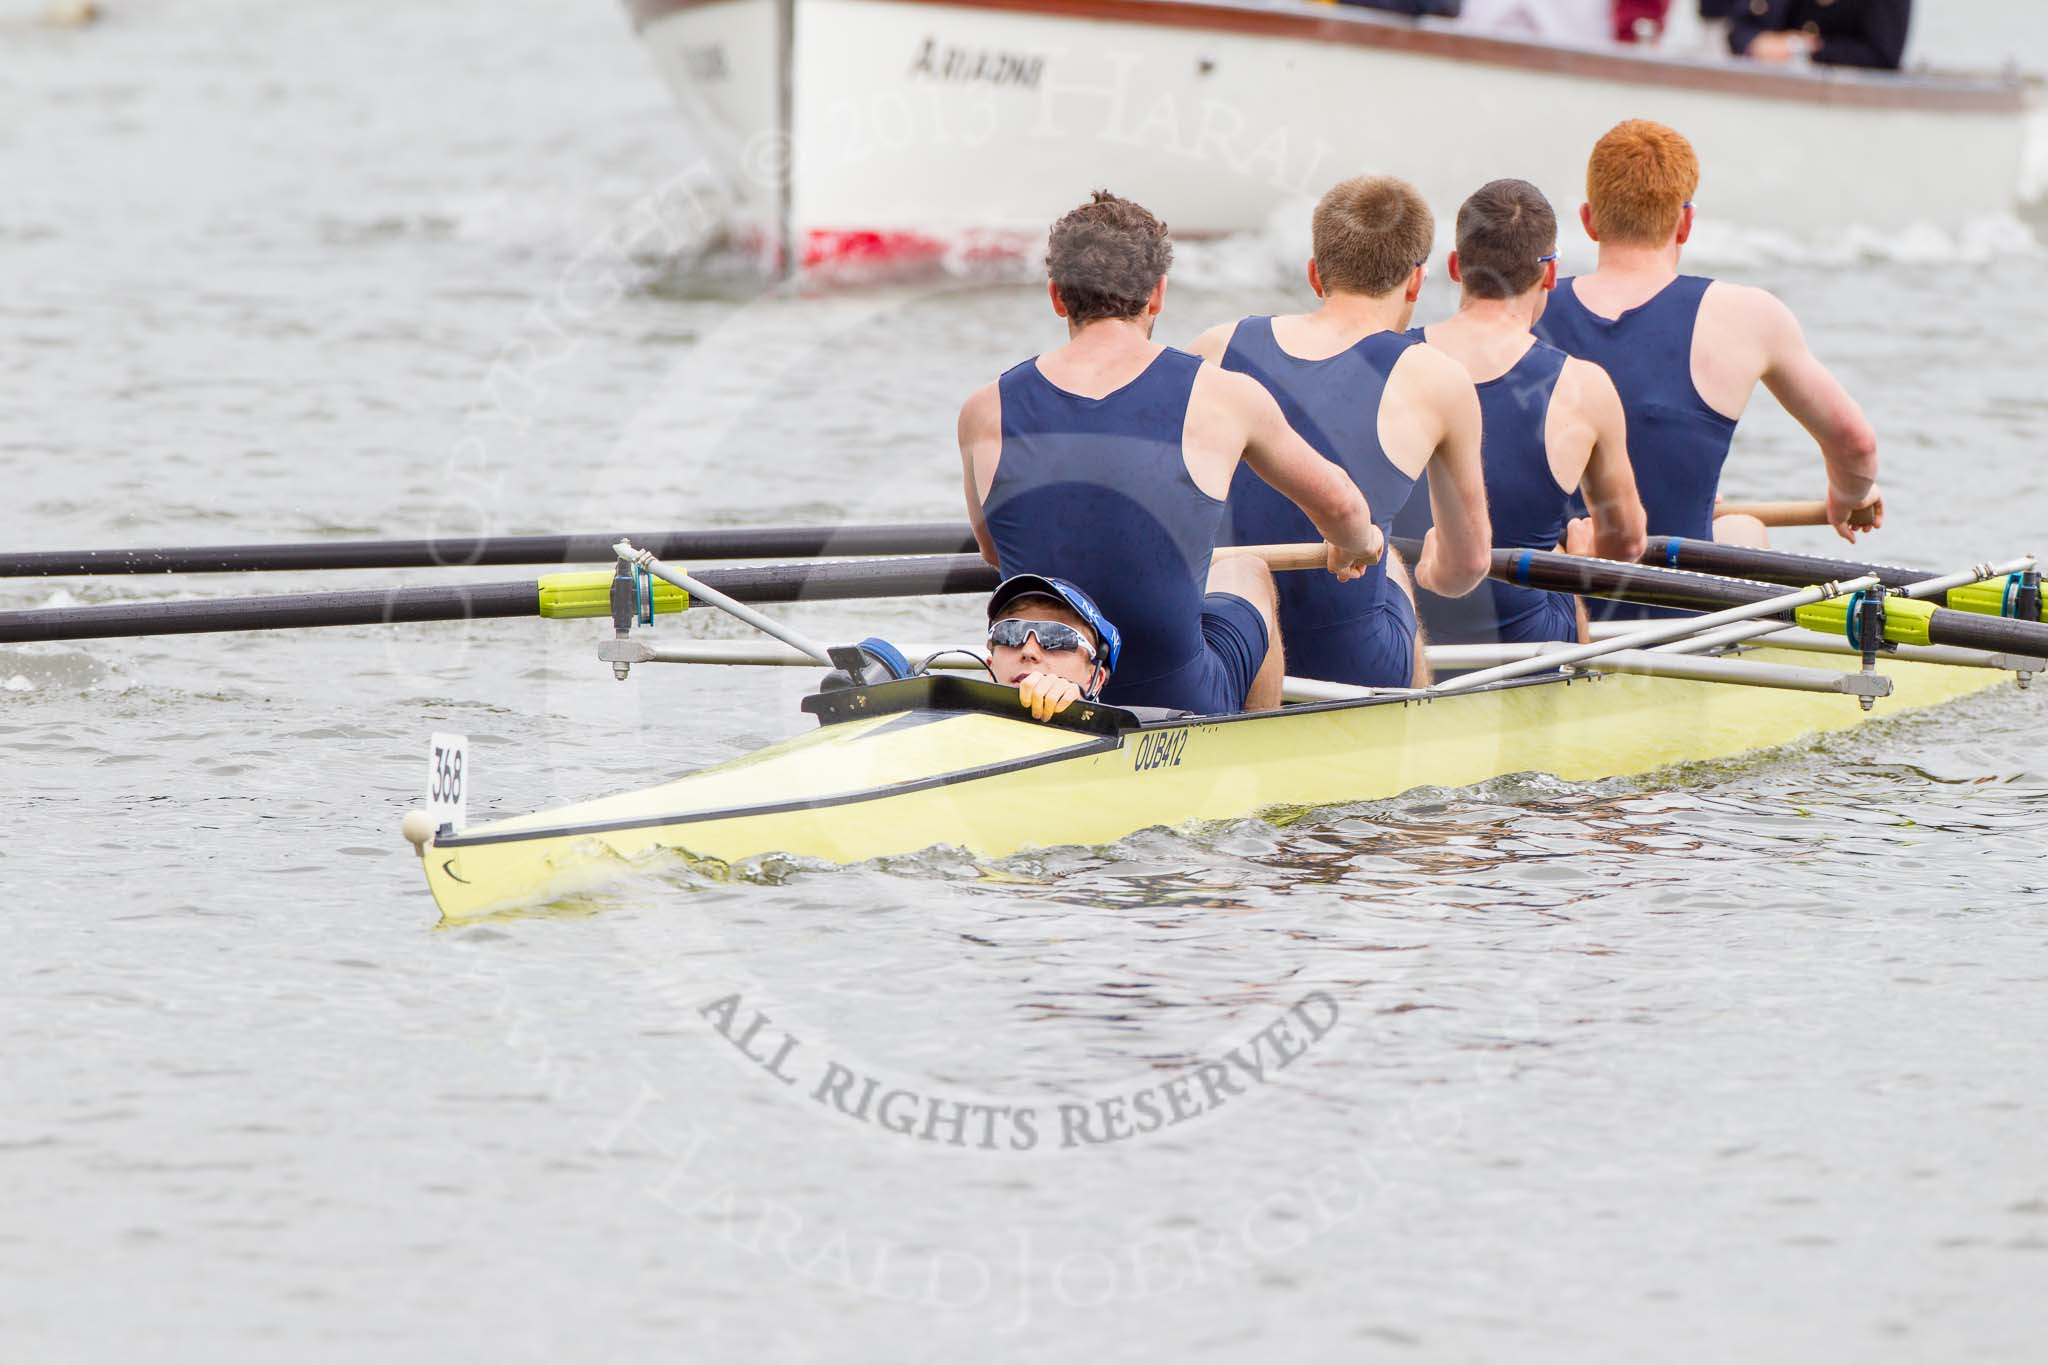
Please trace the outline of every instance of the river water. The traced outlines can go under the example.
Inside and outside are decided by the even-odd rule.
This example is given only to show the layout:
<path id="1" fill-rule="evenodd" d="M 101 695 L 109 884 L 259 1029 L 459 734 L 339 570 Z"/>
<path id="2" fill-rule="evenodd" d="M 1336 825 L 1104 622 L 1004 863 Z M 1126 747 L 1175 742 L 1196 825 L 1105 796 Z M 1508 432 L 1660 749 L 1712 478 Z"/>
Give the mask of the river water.
<path id="1" fill-rule="evenodd" d="M 2048 1071 L 2048 782 L 2041 697 L 2008 690 L 1770 757 L 1587 786 L 1536 778 L 1018 859 L 987 869 L 942 853 L 844 871 L 767 863 L 725 882 L 676 871 L 488 925 L 441 930 L 397 822 L 419 799 L 429 730 L 473 737 L 476 818 L 632 786 L 799 731 L 802 677 L 651 669 L 623 687 L 589 656 L 594 627 L 525 621 L 0 649 L 0 773 L 11 821 L 0 851 L 0 1359 L 318 1359 L 1028 1360 L 2038 1360 L 2048 1187 L 2038 1155 Z M 620 16 L 607 5 L 131 3 L 85 33 L 0 21 L 0 461 L 5 549 L 957 516 L 952 411 L 965 391 L 1055 335 L 1035 287 L 965 281 L 834 296 L 767 293 L 633 227 L 687 186 L 692 154 Z M 1883 433 L 1894 557 L 1944 565 L 2040 545 L 2048 259 L 2012 224 L 1811 256 L 1732 243 L 1720 263 L 1789 299 Z M 756 1057 L 790 1069 L 1039 1110 L 1147 1092 L 1198 1059 L 1267 1056 L 1279 1022 L 1310 1043 L 1292 1067 L 1166 1131 L 1113 1143 L 929 1143 L 780 1083 L 714 1027 L 725 1014 Z M 1187 251 L 1162 337 L 1290 303 L 1293 264 L 1256 240 Z M 1748 421 L 1730 481 L 1752 495 L 1807 496 L 1818 469 L 1774 409 Z M 2 608 L 278 590 L 275 580 L 0 583 Z M 921 639 L 971 633 L 971 602 L 799 609 L 800 624 Z M 1930 20 L 1931 56 L 2039 51 L 2040 21 L 1984 2 Z M 695 615 L 672 632 L 738 636 Z"/>

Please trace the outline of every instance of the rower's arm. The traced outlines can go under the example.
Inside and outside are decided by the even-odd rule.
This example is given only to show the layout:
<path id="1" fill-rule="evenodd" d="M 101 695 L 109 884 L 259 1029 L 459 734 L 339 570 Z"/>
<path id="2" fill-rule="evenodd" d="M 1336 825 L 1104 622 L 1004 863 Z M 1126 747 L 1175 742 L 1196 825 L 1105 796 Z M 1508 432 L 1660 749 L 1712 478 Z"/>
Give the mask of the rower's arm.
<path id="1" fill-rule="evenodd" d="M 1436 413 L 1439 421 L 1438 440 L 1427 466 L 1433 524 L 1414 574 L 1418 585 L 1443 597 L 1463 597 L 1484 582 L 1491 565 L 1492 534 L 1485 490 L 1481 450 L 1482 416 L 1476 389 L 1464 364 L 1425 344 L 1409 348 L 1397 363 L 1393 377 L 1414 390 L 1424 411 Z"/>
<path id="2" fill-rule="evenodd" d="M 970 523 L 982 556 L 989 565 L 999 567 L 997 552 L 983 512 L 983 487 L 979 471 L 987 468 L 991 476 L 1000 456 L 1001 438 L 1000 393 L 995 383 L 976 391 L 963 405 L 958 418 L 958 442 L 961 454 L 965 502 Z"/>
<path id="3" fill-rule="evenodd" d="M 1603 368 L 1590 362 L 1574 359 L 1567 361 L 1579 407 L 1593 431 L 1593 445 L 1580 485 L 1595 528 L 1594 556 L 1629 563 L 1639 560 L 1646 546 L 1647 518 L 1634 477 L 1626 442 L 1626 412 L 1611 379 Z"/>
<path id="4" fill-rule="evenodd" d="M 1383 541 L 1362 493 L 1340 467 L 1310 446 L 1288 423 L 1276 400 L 1261 384 L 1247 376 L 1205 366 L 1205 375 L 1212 372 L 1244 421 L 1244 457 L 1254 473 L 1300 508 L 1327 542 L 1362 568 L 1383 554 Z"/>
<path id="5" fill-rule="evenodd" d="M 1830 519 L 1844 539 L 1854 540 L 1856 528 L 1850 526 L 1850 513 L 1869 508 L 1871 526 L 1882 525 L 1882 501 L 1877 482 L 1877 437 L 1859 405 L 1826 367 L 1812 354 L 1797 319 L 1781 301 L 1763 290 L 1750 289 L 1742 292 L 1764 350 L 1763 384 L 1818 443 L 1827 466 Z"/>

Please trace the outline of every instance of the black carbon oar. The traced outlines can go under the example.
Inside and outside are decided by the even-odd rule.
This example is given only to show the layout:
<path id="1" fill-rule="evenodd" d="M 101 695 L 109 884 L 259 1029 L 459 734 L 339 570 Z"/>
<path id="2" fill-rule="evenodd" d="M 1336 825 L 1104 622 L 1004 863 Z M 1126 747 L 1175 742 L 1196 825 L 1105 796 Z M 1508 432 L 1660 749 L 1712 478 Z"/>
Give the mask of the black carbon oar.
<path id="1" fill-rule="evenodd" d="M 607 616 L 612 573 L 601 571 L 555 575 L 527 581 L 226 598 L 208 601 L 122 604 L 0 613 L 0 643 L 538 616 L 558 619 Z M 743 567 L 702 571 L 697 578 L 738 600 L 756 604 L 987 592 L 997 584 L 996 571 L 976 556 L 960 555 Z M 682 595 L 664 588 L 655 593 L 656 611 L 682 610 Z"/>
<path id="2" fill-rule="evenodd" d="M 1862 563 L 1848 560 L 1731 545 L 1685 537 L 1650 537 L 1640 564 L 1740 577 L 1798 587 L 1820 580 L 1843 580 L 1868 574 L 1878 576 L 1887 587 L 1901 588 L 1939 575 L 1934 571 L 1894 565 Z"/>
<path id="3" fill-rule="evenodd" d="M 1902 589 L 1943 576 L 1927 570 L 1893 565 L 1871 564 L 1764 549 L 1754 549 L 1680 537 L 1656 537 L 1651 539 L 1641 562 L 1704 572 L 1728 574 L 1790 586 L 1801 586 L 1819 579 L 1839 580 L 1865 574 L 1874 574 L 1888 587 Z M 2023 621 L 2048 621 L 2048 610 L 2036 576 L 2031 574 L 2007 575 L 2001 571 L 2025 562 L 2014 559 L 1999 569 L 1979 565 L 1978 574 L 1992 573 L 1982 582 L 1949 588 L 1941 599 L 1952 609 L 1983 616 L 2011 616 Z"/>
<path id="4" fill-rule="evenodd" d="M 193 602 L 127 604 L 0 613 L 0 643 L 529 616 L 582 617 L 606 615 L 610 573 L 560 574 L 539 581 L 231 598 Z M 987 592 L 998 583 L 996 572 L 975 555 L 788 564 L 704 571 L 701 580 L 740 601 L 763 603 Z M 1490 577 L 1516 585 L 1692 610 L 1748 605 L 1779 595 L 1772 584 L 1545 552 L 1493 550 Z M 1901 643 L 1930 643 L 2048 658 L 2048 625 L 1896 601 L 1886 604 L 1895 625 L 1886 634 Z M 1831 631 L 1824 605 L 1800 612 L 1800 624 Z M 1421 553 L 1421 541 L 1395 537 L 1394 546 L 1411 559 Z"/>
<path id="5" fill-rule="evenodd" d="M 1495 549 L 1488 577 L 1514 585 L 1682 609 L 1705 611 L 1753 604 L 1783 594 L 1781 585 L 1541 551 Z M 1940 644 L 2036 658 L 2048 658 L 2048 624 L 1967 613 L 1916 602 L 1889 599 L 1887 637 L 1897 643 Z M 1826 603 L 1800 610 L 1795 617 L 1801 625 L 1829 633 L 1843 634 L 1842 607 Z M 1392 543 L 1411 560 L 1421 554 L 1421 541 L 1396 537 Z"/>
<path id="6" fill-rule="evenodd" d="M 969 553 L 977 548 L 970 530 L 957 522 L 650 532 L 351 541 L 0 553 L 0 578 L 116 574 L 188 573 L 608 563 L 615 558 L 612 545 L 622 537 L 662 557 L 680 560 Z"/>
<path id="7" fill-rule="evenodd" d="M 1633 602 L 1640 604 L 1701 611 L 1748 605 L 1779 595 L 1764 584 L 1686 571 L 1541 551 L 1498 549 L 1492 550 L 1489 578 L 1519 586 Z M 1395 536 L 1391 542 L 1411 564 L 1420 558 L 1423 541 Z"/>

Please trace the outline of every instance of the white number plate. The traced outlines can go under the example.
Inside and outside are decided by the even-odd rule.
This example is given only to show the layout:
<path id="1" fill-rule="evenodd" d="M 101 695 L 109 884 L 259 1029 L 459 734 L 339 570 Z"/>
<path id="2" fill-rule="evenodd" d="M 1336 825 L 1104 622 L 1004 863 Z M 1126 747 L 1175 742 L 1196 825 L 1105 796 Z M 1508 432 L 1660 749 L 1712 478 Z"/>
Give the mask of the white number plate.
<path id="1" fill-rule="evenodd" d="M 459 831 L 466 825 L 468 784 L 467 737 L 455 734 L 435 733 L 430 736 L 429 809 L 436 828 L 446 824 Z"/>

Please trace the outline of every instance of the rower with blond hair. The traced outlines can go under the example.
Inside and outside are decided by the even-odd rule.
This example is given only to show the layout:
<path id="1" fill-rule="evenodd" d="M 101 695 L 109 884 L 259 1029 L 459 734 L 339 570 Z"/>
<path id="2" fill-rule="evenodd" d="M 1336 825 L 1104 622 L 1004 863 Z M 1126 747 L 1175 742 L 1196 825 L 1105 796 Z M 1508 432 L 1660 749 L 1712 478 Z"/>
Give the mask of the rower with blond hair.
<path id="1" fill-rule="evenodd" d="M 1332 187 L 1315 207 L 1308 283 L 1320 302 L 1314 312 L 1250 317 L 1206 331 L 1191 347 L 1196 353 L 1255 379 L 1277 399 L 1291 426 L 1362 490 L 1382 530 L 1391 525 L 1423 473 L 1430 472 L 1435 525 L 1414 568 L 1414 582 L 1444 597 L 1461 597 L 1485 580 L 1492 547 L 1480 461 L 1481 413 L 1473 383 L 1459 362 L 1406 334 L 1424 280 L 1435 231 L 1432 212 L 1415 187 L 1393 177 L 1361 176 Z M 1427 685 L 1431 675 L 1418 641 L 1413 589 L 1404 565 L 1393 552 L 1354 583 L 1313 575 L 1287 575 L 1278 585 L 1279 619 L 1292 675 L 1360 686 Z M 1257 477 L 1257 471 L 1241 467 L 1230 489 L 1226 528 L 1232 544 L 1292 543 L 1315 534 L 1300 510 Z"/>
<path id="2" fill-rule="evenodd" d="M 1535 328 L 1540 339 L 1605 369 L 1622 397 L 1637 482 L 1652 536 L 1681 536 L 1761 546 L 1765 528 L 1751 516 L 1715 516 L 1715 501 L 1736 428 L 1758 383 L 1762 383 L 1817 442 L 1826 469 L 1828 521 L 1845 540 L 1883 522 L 1875 436 L 1859 405 L 1812 353 L 1792 311 L 1768 291 L 1679 272 L 1680 257 L 1695 227 L 1700 167 L 1692 145 L 1673 129 L 1645 119 L 1617 125 L 1597 142 L 1589 161 L 1581 224 L 1599 248 L 1596 271 L 1560 281 Z M 1599 614 L 1609 617 L 1658 613 L 1604 602 Z M 1582 527 L 1571 548 L 1585 549 Z"/>

